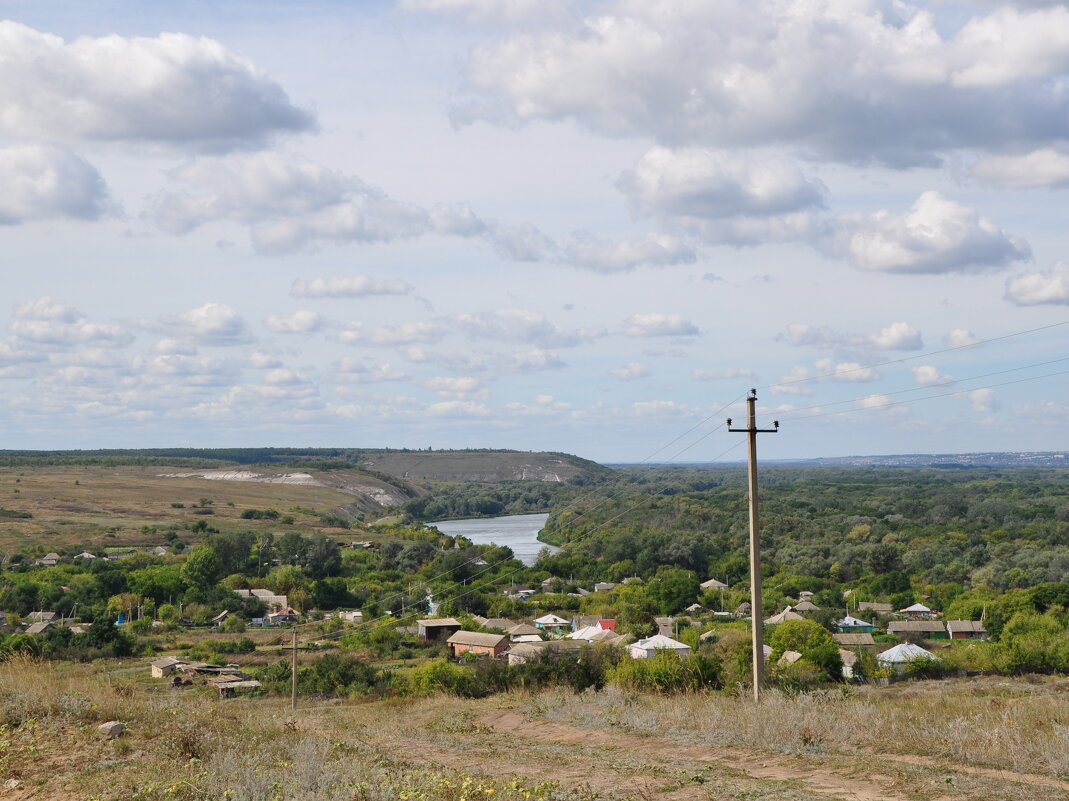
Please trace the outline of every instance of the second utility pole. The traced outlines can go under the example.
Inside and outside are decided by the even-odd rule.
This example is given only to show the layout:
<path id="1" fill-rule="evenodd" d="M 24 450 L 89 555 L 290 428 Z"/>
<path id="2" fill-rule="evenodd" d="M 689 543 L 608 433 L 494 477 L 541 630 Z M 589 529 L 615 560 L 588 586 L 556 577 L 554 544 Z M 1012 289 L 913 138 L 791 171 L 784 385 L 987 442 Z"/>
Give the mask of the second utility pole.
<path id="1" fill-rule="evenodd" d="M 774 429 L 757 429 L 755 407 L 757 398 L 755 389 L 751 389 L 748 401 L 747 427 L 743 429 L 730 428 L 733 420 L 727 419 L 728 430 L 734 432 L 744 432 L 748 434 L 748 480 L 751 592 L 751 606 L 753 669 L 753 692 L 755 701 L 759 701 L 764 687 L 763 611 L 761 593 L 761 574 L 756 442 L 758 433 L 777 433 L 779 426 L 778 421 L 774 421 Z"/>

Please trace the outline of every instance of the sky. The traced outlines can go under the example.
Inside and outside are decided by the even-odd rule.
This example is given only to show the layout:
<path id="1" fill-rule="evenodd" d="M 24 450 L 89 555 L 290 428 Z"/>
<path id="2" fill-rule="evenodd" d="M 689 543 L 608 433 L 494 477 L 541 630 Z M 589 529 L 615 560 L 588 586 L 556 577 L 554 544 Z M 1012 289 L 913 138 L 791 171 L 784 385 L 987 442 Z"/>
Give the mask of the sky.
<path id="1" fill-rule="evenodd" d="M 761 455 L 777 459 L 869 454 L 1060 450 L 1069 447 L 1069 6 L 1038 0 L 921 3 L 889 0 L 399 0 L 395 2 L 0 2 L 0 449 L 286 446 L 441 448 L 481 447 L 563 451 L 604 462 L 739 460 L 745 437 L 725 431 L 723 418 L 743 419 L 745 394 L 756 388 L 759 425 L 782 424 L 778 435 L 761 437 Z"/>

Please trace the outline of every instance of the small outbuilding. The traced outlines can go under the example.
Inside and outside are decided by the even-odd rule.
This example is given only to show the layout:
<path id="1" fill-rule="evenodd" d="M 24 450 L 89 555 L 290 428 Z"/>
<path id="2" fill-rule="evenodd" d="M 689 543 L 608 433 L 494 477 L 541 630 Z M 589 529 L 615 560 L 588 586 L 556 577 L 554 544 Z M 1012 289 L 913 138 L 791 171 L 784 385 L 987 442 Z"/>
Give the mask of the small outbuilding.
<path id="1" fill-rule="evenodd" d="M 987 638 L 987 633 L 982 621 L 951 620 L 946 622 L 946 627 L 950 639 L 978 639 L 982 640 Z"/>
<path id="2" fill-rule="evenodd" d="M 842 619 L 834 622 L 840 633 L 867 633 L 871 634 L 874 628 L 873 624 L 852 616 L 848 615 Z"/>
<path id="3" fill-rule="evenodd" d="M 479 632 L 472 632 L 460 630 L 451 635 L 446 643 L 452 648 L 454 656 L 458 657 L 464 654 L 484 655 L 495 658 L 503 654 L 510 644 L 509 636 Z"/>
<path id="4" fill-rule="evenodd" d="M 897 672 L 904 672 L 908 665 L 915 662 L 929 660 L 938 662 L 938 657 L 925 649 L 912 643 L 907 642 L 896 646 L 877 655 L 876 659 L 880 666 L 892 668 Z"/>
<path id="5" fill-rule="evenodd" d="M 649 658 L 655 656 L 657 652 L 663 650 L 673 652 L 681 656 L 688 655 L 691 651 L 690 646 L 658 633 L 651 637 L 645 638 L 631 644 L 628 649 L 631 658 Z"/>
<path id="6" fill-rule="evenodd" d="M 893 621 L 888 624 L 888 632 L 902 639 L 929 639 L 933 640 L 948 639 L 946 627 L 941 621 L 933 620 L 921 620 L 905 620 Z"/>

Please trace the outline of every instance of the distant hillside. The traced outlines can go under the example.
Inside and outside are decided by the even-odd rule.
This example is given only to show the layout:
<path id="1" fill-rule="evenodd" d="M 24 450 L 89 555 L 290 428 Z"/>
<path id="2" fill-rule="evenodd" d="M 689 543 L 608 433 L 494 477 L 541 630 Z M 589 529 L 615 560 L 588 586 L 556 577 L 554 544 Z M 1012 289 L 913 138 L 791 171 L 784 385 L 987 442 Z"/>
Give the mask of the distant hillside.
<path id="1" fill-rule="evenodd" d="M 964 454 L 922 454 L 859 456 L 820 458 L 790 462 L 795 465 L 901 467 L 969 468 L 986 467 L 1069 467 L 1069 452 L 988 452 Z"/>
<path id="2" fill-rule="evenodd" d="M 500 451 L 384 451 L 380 452 L 365 452 L 359 464 L 361 468 L 404 479 L 487 482 L 512 481 L 543 481 L 561 483 L 581 483 L 611 471 L 594 462 L 563 453 Z"/>

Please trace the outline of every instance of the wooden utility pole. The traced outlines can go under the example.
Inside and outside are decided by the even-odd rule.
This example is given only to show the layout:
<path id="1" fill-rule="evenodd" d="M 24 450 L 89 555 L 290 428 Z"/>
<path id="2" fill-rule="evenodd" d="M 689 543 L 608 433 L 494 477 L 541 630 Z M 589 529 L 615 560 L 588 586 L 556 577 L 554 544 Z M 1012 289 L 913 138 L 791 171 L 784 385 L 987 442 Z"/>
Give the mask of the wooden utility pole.
<path id="1" fill-rule="evenodd" d="M 297 700 L 297 630 L 295 625 L 292 630 L 292 646 L 291 669 L 291 710 L 295 712 Z"/>
<path id="2" fill-rule="evenodd" d="M 751 602 L 753 672 L 753 692 L 755 701 L 759 701 L 764 687 L 764 666 L 763 613 L 761 591 L 761 573 L 756 441 L 758 433 L 777 433 L 779 426 L 778 420 L 773 422 L 774 429 L 757 429 L 756 424 L 756 389 L 751 389 L 748 399 L 747 428 L 731 428 L 732 420 L 727 418 L 728 430 L 732 432 L 743 432 L 748 434 L 748 481 L 750 548 Z"/>

